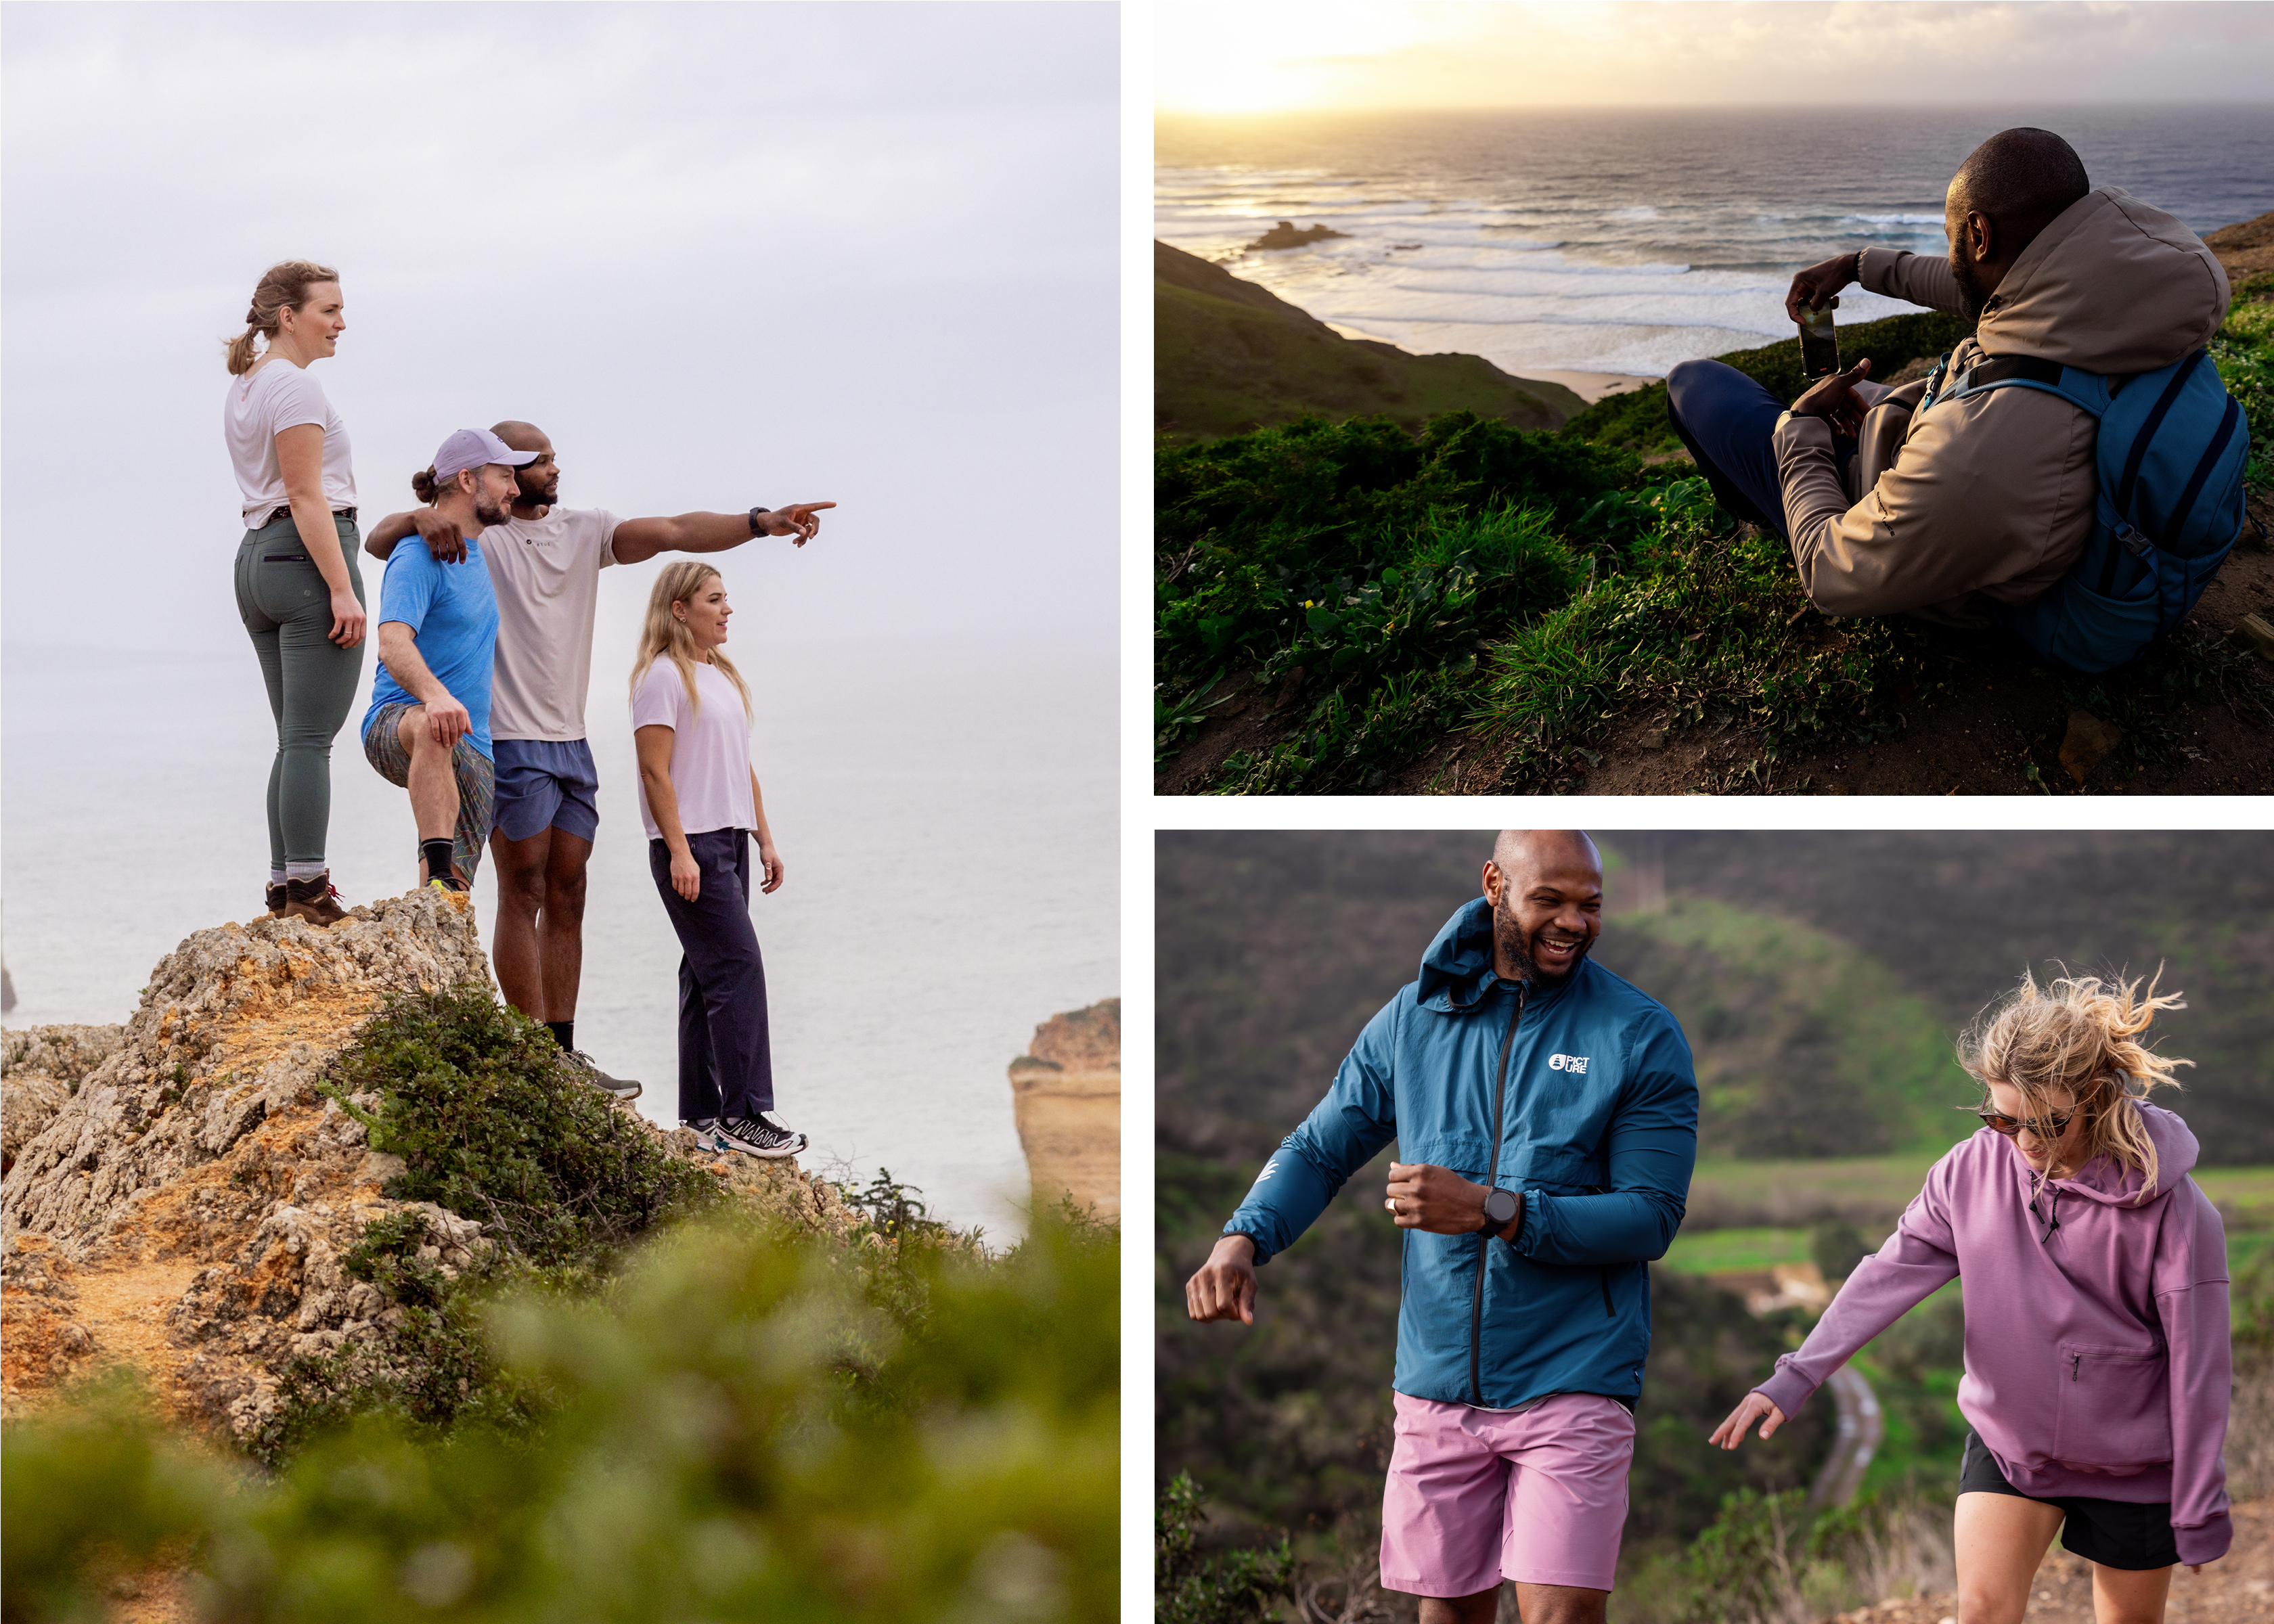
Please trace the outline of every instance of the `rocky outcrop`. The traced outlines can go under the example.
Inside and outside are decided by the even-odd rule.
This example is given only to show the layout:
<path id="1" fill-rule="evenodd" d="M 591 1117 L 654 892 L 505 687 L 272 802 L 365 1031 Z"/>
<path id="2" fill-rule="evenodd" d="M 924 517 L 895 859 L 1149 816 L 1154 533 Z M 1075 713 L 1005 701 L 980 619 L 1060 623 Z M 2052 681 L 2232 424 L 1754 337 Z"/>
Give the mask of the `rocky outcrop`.
<path id="1" fill-rule="evenodd" d="M 1010 1069 L 1017 1124 L 1028 1167 L 1035 1208 L 1046 1211 L 1066 1195 L 1103 1219 L 1118 1220 L 1119 1213 L 1120 1003 L 1117 997 L 1055 1017 L 1037 1027 L 1028 1054 L 1013 1061 Z"/>
<path id="2" fill-rule="evenodd" d="M 1247 252 L 1269 252 L 1303 246 L 1316 241 L 1345 237 L 1350 235 L 1318 223 L 1299 229 L 1291 222 L 1283 220 L 1245 247 Z"/>
<path id="3" fill-rule="evenodd" d="M 347 1275 L 341 1261 L 373 1218 L 415 1210 L 425 1231 L 422 1255 L 452 1275 L 484 1244 L 481 1225 L 431 1204 L 390 1199 L 381 1188 L 403 1164 L 370 1149 L 363 1125 L 315 1086 L 387 994 L 490 982 L 472 909 L 462 897 L 418 891 L 361 908 L 333 929 L 265 918 L 195 932 L 154 968 L 138 1010 L 122 1027 L 37 1027 L 7 1034 L 0 1096 L 10 1161 L 0 1191 L 0 1382 L 11 1410 L 96 1365 L 120 1359 L 135 1365 L 175 1414 L 250 1435 L 273 1410 L 276 1377 L 294 1355 L 326 1353 L 402 1314 L 373 1287 Z M 666 1133 L 641 1122 L 672 1153 L 708 1166 L 759 1212 L 842 1235 L 855 1224 L 833 1187 L 787 1163 L 700 1156 L 689 1132 Z"/>
<path id="4" fill-rule="evenodd" d="M 2274 211 L 2208 234 L 2202 240 L 2212 249 L 2233 283 L 2274 269 Z"/>

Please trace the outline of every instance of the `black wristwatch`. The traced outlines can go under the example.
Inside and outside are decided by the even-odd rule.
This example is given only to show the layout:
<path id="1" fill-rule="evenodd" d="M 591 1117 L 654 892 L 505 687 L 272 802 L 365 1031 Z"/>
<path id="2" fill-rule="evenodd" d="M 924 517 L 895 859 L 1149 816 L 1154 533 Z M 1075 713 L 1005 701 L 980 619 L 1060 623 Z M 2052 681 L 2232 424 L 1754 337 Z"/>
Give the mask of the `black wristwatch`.
<path id="1" fill-rule="evenodd" d="M 749 511 L 748 519 L 751 536 L 755 538 L 765 533 L 760 525 L 760 515 L 770 514 L 772 510 L 761 507 L 754 507 Z"/>
<path id="2" fill-rule="evenodd" d="M 1495 1233 L 1517 1218 L 1521 1209 L 1521 1203 L 1516 1192 L 1497 1186 L 1488 1192 L 1484 1204 L 1487 1233 Z"/>

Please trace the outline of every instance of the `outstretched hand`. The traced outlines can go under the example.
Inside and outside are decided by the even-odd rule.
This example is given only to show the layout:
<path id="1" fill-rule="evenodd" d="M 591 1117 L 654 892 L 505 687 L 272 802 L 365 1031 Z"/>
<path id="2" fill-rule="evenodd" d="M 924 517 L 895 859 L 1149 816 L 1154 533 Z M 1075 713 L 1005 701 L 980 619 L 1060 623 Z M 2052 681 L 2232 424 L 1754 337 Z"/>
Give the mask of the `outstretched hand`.
<path id="1" fill-rule="evenodd" d="M 801 547 L 818 532 L 820 510 L 835 508 L 833 500 L 793 504 L 782 508 L 771 510 L 762 516 L 761 524 L 766 534 L 779 537 L 794 537 L 794 545 Z"/>
<path id="2" fill-rule="evenodd" d="M 1856 265 L 1856 256 L 1849 252 L 1796 273 L 1790 286 L 1785 305 L 1788 318 L 1796 323 L 1801 321 L 1803 305 L 1813 308 L 1837 307 L 1836 292 L 1850 282 Z"/>
<path id="3" fill-rule="evenodd" d="M 1871 363 L 1867 356 L 1848 370 L 1820 380 L 1794 402 L 1790 410 L 1794 416 L 1817 416 L 1826 420 L 1837 436 L 1850 440 L 1858 438 L 1867 405 L 1851 387 L 1867 377 Z"/>
<path id="4" fill-rule="evenodd" d="M 1749 1393 L 1708 1439 L 1711 1443 L 1726 1450 L 1736 1450 L 1748 1429 L 1757 1420 L 1760 1421 L 1758 1437 L 1766 1440 L 1787 1420 L 1782 1411 L 1762 1394 L 1756 1391 Z"/>

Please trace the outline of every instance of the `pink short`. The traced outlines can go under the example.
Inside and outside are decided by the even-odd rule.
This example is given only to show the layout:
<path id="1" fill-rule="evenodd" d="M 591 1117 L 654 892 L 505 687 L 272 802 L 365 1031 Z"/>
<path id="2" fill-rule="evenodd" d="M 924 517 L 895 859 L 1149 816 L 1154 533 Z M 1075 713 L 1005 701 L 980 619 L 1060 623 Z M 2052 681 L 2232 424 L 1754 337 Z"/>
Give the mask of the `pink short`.
<path id="1" fill-rule="evenodd" d="M 1592 1395 L 1557 1395 L 1519 1414 L 1488 1410 L 1395 1395 L 1395 1443 L 1385 1489 L 1381 1582 L 1385 1588 L 1432 1598 L 1462 1598 L 1493 1589 L 1502 1581 L 1611 1590 L 1628 1505 L 1627 1486 L 1634 1436 L 1632 1414 L 1613 1399 Z"/>

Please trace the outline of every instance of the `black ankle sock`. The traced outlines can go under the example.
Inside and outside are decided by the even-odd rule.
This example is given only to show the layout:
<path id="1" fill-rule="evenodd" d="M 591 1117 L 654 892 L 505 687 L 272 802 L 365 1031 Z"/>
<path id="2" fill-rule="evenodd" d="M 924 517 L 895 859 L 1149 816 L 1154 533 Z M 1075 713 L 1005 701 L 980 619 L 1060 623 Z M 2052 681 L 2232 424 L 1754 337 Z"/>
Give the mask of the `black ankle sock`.
<path id="1" fill-rule="evenodd" d="M 573 1019 L 566 1021 L 548 1021 L 545 1023 L 554 1036 L 561 1049 L 565 1051 L 574 1051 L 573 1034 L 574 1023 Z"/>
<path id="2" fill-rule="evenodd" d="M 448 837 L 420 840 L 420 850 L 426 863 L 429 880 L 439 878 L 454 886 L 456 883 L 452 864 L 453 855 L 453 841 Z"/>

